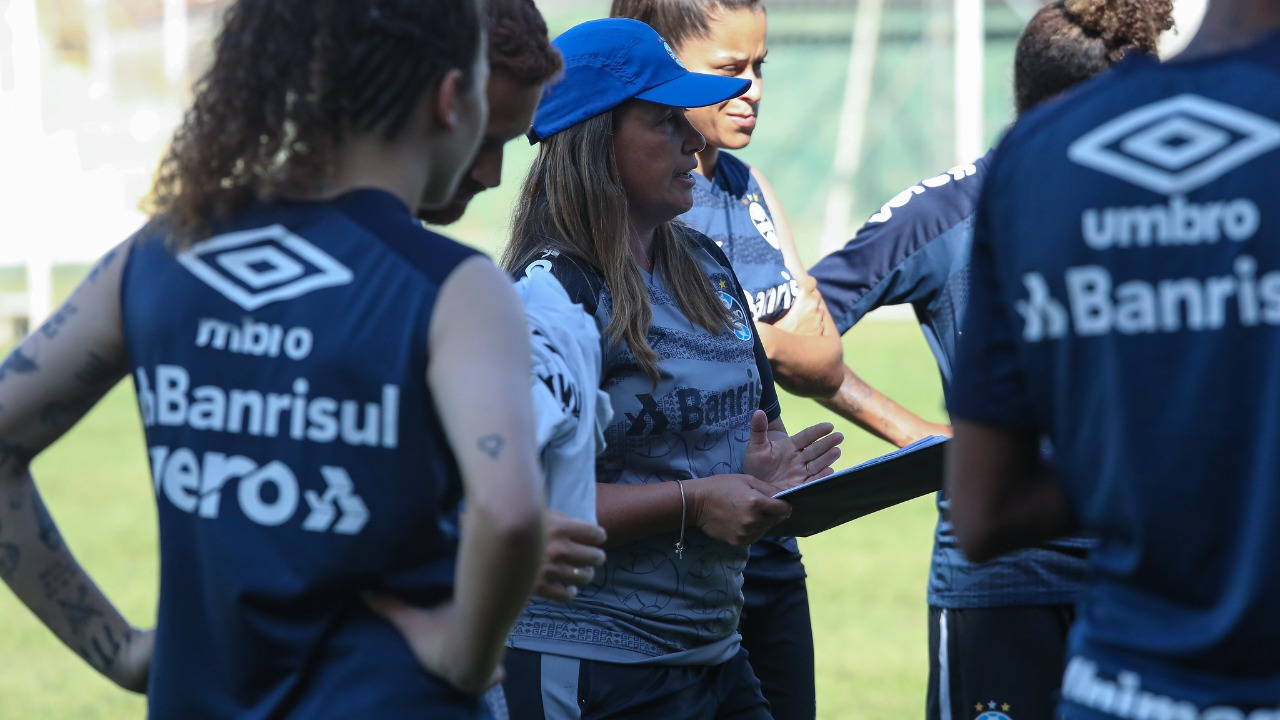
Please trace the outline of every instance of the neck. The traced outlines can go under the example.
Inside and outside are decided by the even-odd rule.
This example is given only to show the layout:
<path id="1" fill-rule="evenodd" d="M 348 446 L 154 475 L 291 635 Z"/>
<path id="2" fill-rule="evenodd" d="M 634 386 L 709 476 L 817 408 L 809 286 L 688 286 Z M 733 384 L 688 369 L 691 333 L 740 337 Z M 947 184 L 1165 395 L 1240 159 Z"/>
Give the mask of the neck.
<path id="1" fill-rule="evenodd" d="M 696 154 L 698 164 L 696 170 L 700 174 L 709 179 L 714 175 L 719 149 L 708 144 L 704 149 Z"/>
<path id="2" fill-rule="evenodd" d="M 634 259 L 639 267 L 647 272 L 653 273 L 653 257 L 655 228 L 639 229 L 633 223 L 629 229 L 628 244 Z"/>
<path id="3" fill-rule="evenodd" d="M 1271 0 L 1209 0 L 1201 26 L 1184 51 L 1173 60 L 1189 60 L 1224 53 L 1249 47 L 1271 33 L 1280 30 L 1280 5 Z"/>
<path id="4" fill-rule="evenodd" d="M 429 161 L 424 161 L 419 148 L 415 153 L 401 143 L 388 142 L 369 133 L 346 138 L 339 147 L 335 148 L 333 170 L 305 199 L 316 200 L 330 199 L 359 188 L 373 188 L 385 190 L 400 199 L 410 208 L 416 208 L 426 184 Z"/>

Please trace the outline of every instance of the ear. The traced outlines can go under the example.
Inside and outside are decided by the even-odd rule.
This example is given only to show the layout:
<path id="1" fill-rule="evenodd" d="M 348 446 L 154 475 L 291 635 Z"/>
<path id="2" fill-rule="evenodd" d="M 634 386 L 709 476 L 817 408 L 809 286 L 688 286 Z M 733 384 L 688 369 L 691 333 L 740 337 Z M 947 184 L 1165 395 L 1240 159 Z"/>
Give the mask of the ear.
<path id="1" fill-rule="evenodd" d="M 434 124 L 438 125 L 447 133 L 451 133 L 456 129 L 458 121 L 458 96 L 466 90 L 464 86 L 465 79 L 461 70 L 455 68 L 449 70 L 443 75 L 434 92 L 430 94 L 430 116 Z"/>

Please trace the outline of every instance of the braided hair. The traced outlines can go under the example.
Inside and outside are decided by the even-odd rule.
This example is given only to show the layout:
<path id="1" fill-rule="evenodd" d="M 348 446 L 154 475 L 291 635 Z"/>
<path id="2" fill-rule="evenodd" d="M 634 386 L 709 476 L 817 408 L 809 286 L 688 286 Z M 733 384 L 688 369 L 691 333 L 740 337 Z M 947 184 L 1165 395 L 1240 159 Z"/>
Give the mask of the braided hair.
<path id="1" fill-rule="evenodd" d="M 229 216 L 252 200 L 306 192 L 319 186 L 332 167 L 334 152 L 350 134 L 377 133 L 392 140 L 401 132 L 424 91 L 435 88 L 449 69 L 460 69 L 468 86 L 475 84 L 470 75 L 483 36 L 475 0 L 238 0 L 226 13 L 211 66 L 194 88 L 195 98 L 156 173 L 148 208 L 178 247 L 185 247 L 207 233 L 215 220 Z"/>
<path id="2" fill-rule="evenodd" d="M 1041 8 L 1022 32 L 1016 48 L 1014 82 L 1016 110 L 1021 113 L 1079 83 L 1105 71 L 1131 51 L 1156 55 L 1160 33 L 1173 27 L 1172 0 L 1057 0 Z"/>

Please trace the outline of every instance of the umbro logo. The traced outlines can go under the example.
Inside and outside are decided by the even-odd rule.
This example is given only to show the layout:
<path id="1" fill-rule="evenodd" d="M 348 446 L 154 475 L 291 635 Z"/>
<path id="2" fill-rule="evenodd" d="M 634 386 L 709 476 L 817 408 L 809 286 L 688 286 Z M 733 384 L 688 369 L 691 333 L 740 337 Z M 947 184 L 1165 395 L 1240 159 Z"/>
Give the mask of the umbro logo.
<path id="1" fill-rule="evenodd" d="M 246 310 L 251 311 L 277 301 L 293 299 L 320 289 L 348 284 L 353 280 L 353 273 L 344 265 L 306 240 L 279 224 L 221 235 L 196 244 L 177 258 L 192 274 L 227 298 Z"/>
<path id="2" fill-rule="evenodd" d="M 1181 195 L 1203 186 L 1280 145 L 1280 123 L 1230 105 L 1192 94 L 1184 94 L 1132 110 L 1094 129 L 1070 144 L 1067 155 L 1074 162 L 1164 195 Z"/>

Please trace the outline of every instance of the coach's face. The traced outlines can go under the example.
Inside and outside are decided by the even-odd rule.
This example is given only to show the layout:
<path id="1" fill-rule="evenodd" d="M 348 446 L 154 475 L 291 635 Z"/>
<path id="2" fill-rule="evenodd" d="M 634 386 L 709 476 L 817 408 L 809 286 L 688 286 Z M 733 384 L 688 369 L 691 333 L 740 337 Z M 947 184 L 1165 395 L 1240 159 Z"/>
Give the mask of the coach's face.
<path id="1" fill-rule="evenodd" d="M 706 147 L 703 137 L 690 123 L 683 108 L 670 107 L 640 100 L 632 100 L 620 107 L 615 125 L 614 150 L 619 175 L 627 197 L 629 219 L 635 231 L 647 232 L 689 210 L 693 205 L 694 171 L 697 166 L 696 153 Z"/>
<path id="2" fill-rule="evenodd" d="M 429 210 L 419 207 L 418 218 L 434 225 L 447 225 L 461 218 L 472 198 L 479 193 L 500 186 L 505 144 L 515 138 L 523 136 L 530 126 L 542 91 L 542 84 L 526 84 L 517 82 L 505 74 L 494 73 L 489 76 L 486 92 L 489 105 L 489 118 L 475 160 L 463 176 L 450 204 L 436 210 Z"/>

